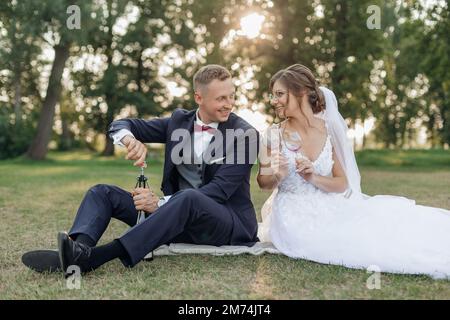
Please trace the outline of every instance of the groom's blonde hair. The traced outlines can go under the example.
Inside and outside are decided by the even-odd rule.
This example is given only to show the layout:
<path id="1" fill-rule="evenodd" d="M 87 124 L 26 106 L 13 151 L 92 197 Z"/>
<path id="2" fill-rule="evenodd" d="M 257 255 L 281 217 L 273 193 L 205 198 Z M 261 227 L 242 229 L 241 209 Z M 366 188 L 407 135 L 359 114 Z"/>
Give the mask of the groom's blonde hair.
<path id="1" fill-rule="evenodd" d="M 211 82 L 215 79 L 222 81 L 231 78 L 231 74 L 224 66 L 213 64 L 212 64 L 201 67 L 195 74 L 193 79 L 193 83 L 194 91 L 200 90 L 205 87 Z"/>
<path id="2" fill-rule="evenodd" d="M 310 69 L 303 65 L 299 64 L 295 64 L 279 71 L 273 75 L 270 81 L 269 86 L 270 91 L 272 91 L 275 82 L 279 80 L 288 88 L 289 92 L 298 98 L 304 94 L 308 94 L 308 100 L 311 106 L 313 113 L 319 113 L 325 109 L 325 101 L 323 93 L 319 88 L 319 85 Z"/>

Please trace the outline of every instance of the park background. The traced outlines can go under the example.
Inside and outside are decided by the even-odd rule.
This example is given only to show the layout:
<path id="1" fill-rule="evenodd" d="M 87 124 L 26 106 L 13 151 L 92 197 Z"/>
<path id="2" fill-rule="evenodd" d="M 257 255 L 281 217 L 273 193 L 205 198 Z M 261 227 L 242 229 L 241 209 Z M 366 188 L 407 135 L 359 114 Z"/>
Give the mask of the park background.
<path id="1" fill-rule="evenodd" d="M 21 264 L 20 257 L 27 250 L 56 247 L 56 231 L 68 229 L 86 189 L 98 183 L 109 183 L 131 190 L 139 173 L 105 134 L 108 126 L 114 119 L 126 117 L 148 118 L 167 116 L 176 108 L 194 109 L 191 77 L 203 65 L 210 63 L 222 64 L 231 70 L 237 90 L 235 111 L 261 131 L 276 120 L 268 102 L 268 81 L 276 71 L 295 63 L 305 64 L 312 69 L 320 83 L 332 89 L 337 96 L 340 110 L 347 122 L 361 172 L 363 191 L 368 194 L 395 194 L 415 199 L 417 203 L 450 209 L 450 81 L 449 6 L 447 1 L 315 0 L 247 0 L 215 1 L 193 0 L 160 1 L 88 0 L 83 1 L 49 0 L 14 0 L 0 2 L 0 217 L 0 299 L 96 298 L 113 299 L 131 298 L 166 299 L 293 299 L 414 298 L 421 299 L 450 298 L 450 282 L 432 280 L 426 277 L 381 274 L 381 289 L 370 290 L 366 284 L 371 273 L 273 255 L 226 257 L 196 256 L 161 257 L 130 270 L 125 269 L 116 261 L 85 277 L 80 290 L 69 290 L 60 275 L 42 275 L 31 272 Z M 163 146 L 151 144 L 148 159 L 150 185 L 158 192 L 161 178 Z M 255 167 L 252 176 L 252 197 L 258 214 L 269 193 L 257 189 Z M 127 229 L 123 224 L 113 222 L 102 243 L 117 237 Z"/>

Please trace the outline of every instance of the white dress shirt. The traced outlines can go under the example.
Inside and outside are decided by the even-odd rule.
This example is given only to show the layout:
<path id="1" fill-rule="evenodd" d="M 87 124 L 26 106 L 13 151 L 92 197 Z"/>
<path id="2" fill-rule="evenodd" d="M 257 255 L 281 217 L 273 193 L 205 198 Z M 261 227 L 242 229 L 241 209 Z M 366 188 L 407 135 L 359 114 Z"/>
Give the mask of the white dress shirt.
<path id="1" fill-rule="evenodd" d="M 209 131 L 194 131 L 194 152 L 199 158 L 207 148 L 213 136 L 213 134 Z M 126 129 L 121 129 L 116 133 L 112 136 L 114 144 L 124 147 L 123 143 L 120 141 L 127 135 L 131 135 L 134 139 L 134 135 L 128 130 Z M 206 125 L 212 128 L 217 129 L 219 124 L 218 122 L 213 122 L 206 124 L 199 118 L 198 114 L 199 108 L 196 112 L 196 117 L 195 124 L 202 126 Z M 170 199 L 171 195 L 166 196 L 158 202 L 158 206 L 160 207 L 164 204 Z"/>

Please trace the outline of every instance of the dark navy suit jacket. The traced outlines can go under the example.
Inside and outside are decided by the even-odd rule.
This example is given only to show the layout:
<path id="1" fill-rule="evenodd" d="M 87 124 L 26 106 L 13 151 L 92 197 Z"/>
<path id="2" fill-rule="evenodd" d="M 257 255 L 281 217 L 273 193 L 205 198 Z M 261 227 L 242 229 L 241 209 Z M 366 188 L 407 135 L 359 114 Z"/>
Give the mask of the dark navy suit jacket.
<path id="1" fill-rule="evenodd" d="M 257 235 L 257 221 L 254 207 L 251 200 L 250 189 L 250 182 L 251 168 L 256 159 L 257 155 L 250 151 L 253 146 L 258 150 L 259 140 L 257 131 L 243 119 L 232 113 L 227 121 L 219 124 L 218 130 L 211 140 L 210 146 L 216 138 L 221 138 L 217 135 L 218 131 L 222 134 L 224 149 L 228 150 L 234 148 L 234 164 L 228 164 L 225 158 L 222 164 L 218 162 L 203 165 L 202 183 L 197 190 L 228 208 L 233 219 L 233 229 L 230 242 L 231 245 L 251 245 L 258 240 Z M 165 143 L 165 159 L 161 189 L 165 195 L 171 195 L 179 191 L 178 182 L 179 174 L 171 157 L 173 148 L 183 139 L 172 141 L 172 133 L 177 129 L 185 129 L 190 132 L 192 136 L 196 114 L 195 110 L 189 111 L 182 109 L 176 109 L 169 118 L 158 118 L 150 120 L 134 119 L 123 119 L 115 121 L 110 125 L 108 132 L 110 136 L 122 129 L 126 129 L 132 132 L 136 139 L 144 143 Z M 250 130 L 254 131 L 253 138 L 240 139 L 235 136 L 227 138 L 226 129 L 240 129 L 244 131 Z M 245 164 L 236 164 L 238 153 L 245 149 Z M 218 159 L 228 155 L 225 150 Z M 215 153 L 211 152 L 213 161 Z"/>

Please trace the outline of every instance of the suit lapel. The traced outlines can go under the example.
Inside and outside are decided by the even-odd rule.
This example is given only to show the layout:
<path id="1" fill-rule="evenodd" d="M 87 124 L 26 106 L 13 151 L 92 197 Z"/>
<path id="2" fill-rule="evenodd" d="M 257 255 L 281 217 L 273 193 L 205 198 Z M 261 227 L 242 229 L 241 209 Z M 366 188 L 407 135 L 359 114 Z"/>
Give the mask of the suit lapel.
<path id="1" fill-rule="evenodd" d="M 194 130 L 194 124 L 196 116 L 195 115 L 195 109 L 192 114 L 185 118 L 185 119 L 180 127 L 181 128 L 187 130 L 189 133 L 190 139 L 184 139 L 182 146 L 182 149 L 181 153 L 183 157 L 183 151 L 186 145 L 190 143 L 189 149 L 192 154 L 193 150 L 190 149 L 192 149 L 194 136 L 193 134 Z M 190 154 L 189 157 L 191 156 Z"/>
<path id="2" fill-rule="evenodd" d="M 193 110 L 185 115 L 185 116 L 180 123 L 174 123 L 172 132 L 170 134 L 175 130 L 179 129 L 183 129 L 188 131 L 192 140 L 192 136 L 195 118 L 195 110 Z M 166 145 L 167 150 L 166 151 L 167 171 L 165 175 L 166 179 L 169 179 L 172 175 L 174 169 L 175 171 L 175 165 L 172 161 L 171 156 L 173 147 L 180 142 L 170 140 L 169 138 L 170 144 Z M 184 139 L 182 143 L 183 143 L 183 149 L 185 145 L 191 139 Z M 182 148 L 180 154 L 183 158 L 183 150 Z"/>

